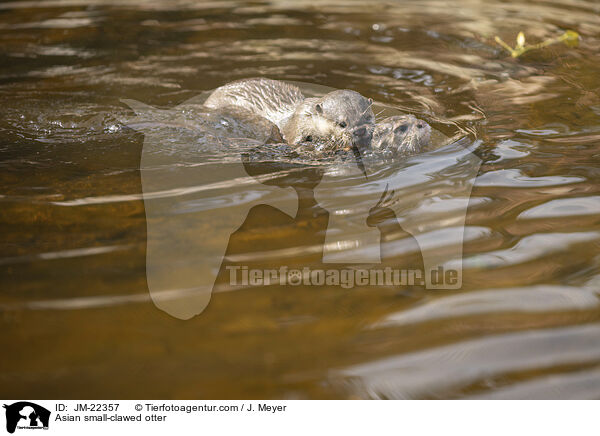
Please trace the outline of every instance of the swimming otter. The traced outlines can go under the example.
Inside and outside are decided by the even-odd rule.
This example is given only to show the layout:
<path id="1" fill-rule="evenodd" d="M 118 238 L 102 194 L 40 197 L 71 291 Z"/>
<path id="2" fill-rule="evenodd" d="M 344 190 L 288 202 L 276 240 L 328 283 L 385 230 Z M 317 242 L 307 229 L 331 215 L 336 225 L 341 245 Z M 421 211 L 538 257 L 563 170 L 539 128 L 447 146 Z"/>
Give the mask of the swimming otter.
<path id="1" fill-rule="evenodd" d="M 395 157 L 408 157 L 423 151 L 430 144 L 431 134 L 431 128 L 429 124 L 409 114 L 385 118 L 376 124 L 371 145 L 374 150 L 378 150 L 390 153 Z"/>
<path id="2" fill-rule="evenodd" d="M 261 78 L 251 78 L 233 82 L 216 89 L 203 104 L 210 109 L 238 108 L 267 119 L 278 127 L 284 139 L 288 144 L 297 145 L 304 143 L 313 143 L 316 150 L 323 152 L 366 148 L 370 146 L 374 127 L 374 115 L 371 108 L 372 101 L 351 90 L 340 90 L 331 92 L 320 98 L 305 98 L 298 87 L 284 82 Z"/>
<path id="3" fill-rule="evenodd" d="M 212 111 L 210 114 L 206 114 L 206 124 L 214 128 L 220 138 L 228 138 L 232 139 L 237 138 L 255 139 L 264 144 L 272 144 L 283 143 L 284 140 L 278 127 L 270 121 L 245 109 L 228 106 L 221 109 Z"/>

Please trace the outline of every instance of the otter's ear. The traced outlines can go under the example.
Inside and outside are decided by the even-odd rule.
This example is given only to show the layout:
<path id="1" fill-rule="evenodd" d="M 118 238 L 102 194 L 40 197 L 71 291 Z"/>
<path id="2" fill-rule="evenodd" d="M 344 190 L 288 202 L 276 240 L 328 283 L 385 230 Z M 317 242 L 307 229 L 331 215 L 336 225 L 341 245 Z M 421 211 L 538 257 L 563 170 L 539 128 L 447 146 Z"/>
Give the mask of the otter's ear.
<path id="1" fill-rule="evenodd" d="M 317 113 L 322 114 L 323 112 L 323 110 L 320 104 L 316 104 L 315 107 L 315 108 L 317 112 Z"/>
<path id="2" fill-rule="evenodd" d="M 369 105 L 372 105 L 373 103 L 373 99 L 372 98 L 368 98 Z"/>

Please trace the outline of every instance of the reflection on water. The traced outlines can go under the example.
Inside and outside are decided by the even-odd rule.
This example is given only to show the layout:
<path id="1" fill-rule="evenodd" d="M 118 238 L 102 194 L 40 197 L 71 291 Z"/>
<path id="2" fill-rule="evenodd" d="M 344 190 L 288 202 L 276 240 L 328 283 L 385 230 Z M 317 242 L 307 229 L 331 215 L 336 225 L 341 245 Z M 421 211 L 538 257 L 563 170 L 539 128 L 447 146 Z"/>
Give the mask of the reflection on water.
<path id="1" fill-rule="evenodd" d="M 237 2 L 56 0 L 0 3 L 0 99 L 0 222 L 3 229 L 0 247 L 0 344 L 9 358 L 0 360 L 0 391 L 5 397 L 340 398 L 599 398 L 600 176 L 598 168 L 600 133 L 600 5 L 596 1 L 532 2 L 461 0 L 451 9 L 442 1 L 373 2 L 366 12 L 362 2 Z M 259 268 L 322 266 L 324 245 L 343 255 L 352 250 L 370 250 L 383 266 L 406 267 L 423 261 L 413 239 L 451 265 L 460 261 L 449 254 L 464 239 L 462 289 L 449 291 L 387 287 L 227 286 L 223 274 L 205 312 L 187 322 L 172 318 L 153 306 L 146 277 L 148 223 L 139 168 L 145 136 L 120 122 L 133 114 L 122 99 L 140 101 L 164 111 L 202 97 L 202 93 L 232 80 L 254 76 L 353 89 L 378 102 L 382 117 L 395 107 L 423 118 L 444 135 L 478 137 L 474 153 L 483 161 L 469 198 L 462 189 L 469 180 L 464 161 L 449 165 L 443 149 L 405 162 L 373 167 L 367 182 L 355 172 L 320 163 L 329 172 L 315 198 L 307 189 L 296 190 L 301 204 L 282 211 L 264 209 L 230 238 L 225 264 L 246 264 Z M 163 129 L 162 151 L 170 151 L 173 166 L 197 178 L 183 185 L 143 192 L 156 201 L 178 201 L 177 214 L 205 213 L 203 222 L 175 233 L 183 241 L 215 242 L 229 212 L 266 198 L 253 176 L 234 174 L 232 164 L 240 155 L 227 147 L 202 147 L 188 135 Z M 325 244 L 324 226 L 358 226 L 374 205 L 371 194 L 389 186 L 396 185 L 393 209 L 398 223 L 380 223 L 372 229 L 385 236 L 381 246 L 357 242 L 358 234 L 347 231 Z M 523 29 L 530 42 L 560 35 L 567 28 L 583 36 L 578 49 L 557 45 L 512 60 L 492 41 L 495 34 L 510 42 Z M 174 280 L 153 301 L 179 301 L 199 291 Z M 260 175 L 265 182 L 283 177 L 315 181 L 318 176 L 281 168 Z M 468 197 L 465 227 L 459 211 Z"/>
<path id="2" fill-rule="evenodd" d="M 466 388 L 473 384 L 485 382 L 501 375 L 532 370 L 543 371 L 549 367 L 572 364 L 588 364 L 597 361 L 600 356 L 600 330 L 598 325 L 591 325 L 538 330 L 498 335 L 490 335 L 482 339 L 469 340 L 427 350 L 405 354 L 398 357 L 387 358 L 352 367 L 344 371 L 346 376 L 358 378 L 369 396 L 398 399 L 425 397 L 429 395 L 437 396 L 452 388 L 462 387 Z"/>

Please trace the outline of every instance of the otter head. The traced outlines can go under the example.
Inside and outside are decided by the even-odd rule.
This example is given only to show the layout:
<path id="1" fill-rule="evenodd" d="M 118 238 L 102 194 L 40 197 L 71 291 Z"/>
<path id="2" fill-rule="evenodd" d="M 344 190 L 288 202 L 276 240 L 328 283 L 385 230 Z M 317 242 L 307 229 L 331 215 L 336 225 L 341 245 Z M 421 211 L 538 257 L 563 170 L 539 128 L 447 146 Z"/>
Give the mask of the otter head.
<path id="1" fill-rule="evenodd" d="M 388 117 L 377 124 L 373 133 L 372 148 L 386 151 L 396 155 L 407 156 L 419 153 L 429 145 L 431 134 L 431 128 L 429 124 L 424 121 L 418 119 L 412 115 L 405 115 Z"/>
<path id="2" fill-rule="evenodd" d="M 339 90 L 327 94 L 321 98 L 310 98 L 303 101 L 297 108 L 283 129 L 283 135 L 290 144 L 309 143 L 314 143 L 316 148 L 323 151 L 349 150 L 353 148 L 365 148 L 370 145 L 374 127 L 374 116 L 371 108 L 372 100 L 364 97 L 356 92 L 348 90 Z"/>

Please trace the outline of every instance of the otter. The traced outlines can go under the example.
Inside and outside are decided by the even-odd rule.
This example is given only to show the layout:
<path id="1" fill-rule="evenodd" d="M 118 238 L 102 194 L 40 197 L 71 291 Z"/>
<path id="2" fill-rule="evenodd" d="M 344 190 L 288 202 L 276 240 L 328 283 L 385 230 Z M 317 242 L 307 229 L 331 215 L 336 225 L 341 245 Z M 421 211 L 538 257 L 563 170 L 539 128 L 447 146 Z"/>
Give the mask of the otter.
<path id="1" fill-rule="evenodd" d="M 373 150 L 377 150 L 390 154 L 394 157 L 408 157 L 419 153 L 425 150 L 430 143 L 432 130 L 430 125 L 426 122 L 421 120 L 410 114 L 405 114 L 386 118 L 376 124 L 371 145 Z"/>
<path id="2" fill-rule="evenodd" d="M 284 82 L 262 78 L 252 78 L 239 80 L 222 86 L 213 91 L 204 104 L 208 108 L 216 110 L 224 109 L 245 111 L 268 120 L 279 129 L 285 142 L 291 145 L 313 144 L 316 151 L 321 153 L 334 152 L 340 150 L 356 150 L 365 149 L 370 146 L 375 125 L 375 118 L 371 108 L 373 101 L 352 90 L 338 90 L 329 93 L 320 98 L 305 98 L 298 87 Z M 269 136 L 277 136 L 274 132 Z"/>
<path id="3" fill-rule="evenodd" d="M 207 113 L 206 122 L 217 131 L 219 137 L 232 139 L 237 138 L 255 139 L 264 144 L 272 144 L 283 143 L 284 140 L 278 127 L 270 121 L 245 109 L 228 106 L 217 110 L 211 110 L 211 113 Z"/>

